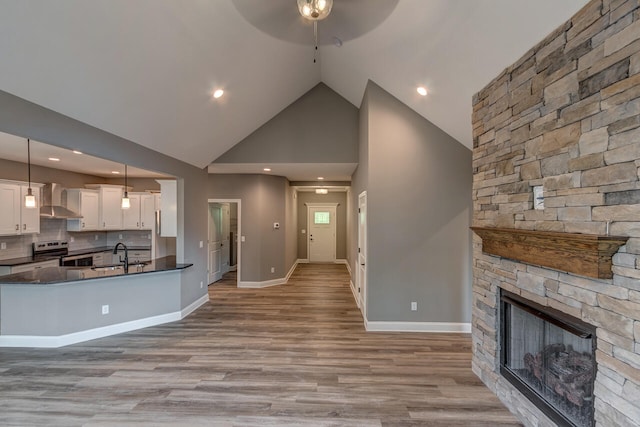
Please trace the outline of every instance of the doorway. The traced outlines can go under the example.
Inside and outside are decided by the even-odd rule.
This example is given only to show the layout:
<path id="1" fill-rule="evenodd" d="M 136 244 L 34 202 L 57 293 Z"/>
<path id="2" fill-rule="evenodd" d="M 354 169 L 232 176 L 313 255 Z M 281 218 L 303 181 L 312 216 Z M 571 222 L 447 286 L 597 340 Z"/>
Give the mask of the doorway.
<path id="1" fill-rule="evenodd" d="M 367 319 L 366 314 L 366 299 L 367 277 L 366 263 L 367 253 L 367 194 L 366 191 L 360 194 L 358 198 L 358 237 L 357 272 L 357 284 L 359 299 L 360 299 L 359 303 L 364 319 Z"/>
<path id="2" fill-rule="evenodd" d="M 331 204 L 307 203 L 308 217 L 308 256 L 309 262 L 336 262 L 336 210 L 337 204 Z"/>
<path id="3" fill-rule="evenodd" d="M 228 272 L 237 270 L 236 282 L 240 283 L 240 272 L 241 250 L 240 245 L 241 239 L 240 235 L 241 225 L 240 221 L 241 203 L 240 199 L 210 199 L 208 206 L 208 276 L 209 284 L 217 282 Z"/>

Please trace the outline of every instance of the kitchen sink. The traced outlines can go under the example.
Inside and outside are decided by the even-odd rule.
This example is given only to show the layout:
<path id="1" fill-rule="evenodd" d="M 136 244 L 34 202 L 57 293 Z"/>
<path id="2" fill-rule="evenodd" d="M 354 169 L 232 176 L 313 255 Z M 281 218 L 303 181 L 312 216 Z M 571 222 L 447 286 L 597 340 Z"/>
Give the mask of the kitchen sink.
<path id="1" fill-rule="evenodd" d="M 123 265 L 108 265 L 104 266 L 95 266 L 90 268 L 93 270 L 99 272 L 108 271 L 112 271 L 116 270 L 123 269 Z"/>

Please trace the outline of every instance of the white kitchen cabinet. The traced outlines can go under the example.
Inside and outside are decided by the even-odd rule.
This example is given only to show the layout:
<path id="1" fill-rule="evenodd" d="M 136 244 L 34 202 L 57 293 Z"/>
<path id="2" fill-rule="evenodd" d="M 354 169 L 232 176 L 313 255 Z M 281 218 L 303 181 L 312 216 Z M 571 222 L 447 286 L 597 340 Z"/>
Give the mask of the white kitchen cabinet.
<path id="1" fill-rule="evenodd" d="M 122 215 L 122 219 L 123 223 L 122 228 L 125 230 L 135 230 L 141 228 L 141 217 L 140 213 L 141 207 L 141 198 L 140 194 L 127 193 L 130 200 L 130 209 L 121 209 Z"/>
<path id="2" fill-rule="evenodd" d="M 151 230 L 154 228 L 155 218 L 155 196 L 149 193 L 145 193 L 140 196 L 140 229 L 146 229 Z"/>
<path id="3" fill-rule="evenodd" d="M 81 219 L 67 219 L 67 231 L 88 231 L 100 229 L 99 225 L 100 215 L 99 217 L 100 196 L 99 191 L 90 189 L 67 189 L 67 208 L 82 215 Z"/>
<path id="4" fill-rule="evenodd" d="M 131 205 L 129 209 L 122 210 L 123 220 L 123 229 L 127 230 L 144 229 L 153 230 L 155 219 L 155 199 L 153 194 L 147 193 L 129 193 L 130 203 Z"/>
<path id="5" fill-rule="evenodd" d="M 0 182 L 0 235 L 10 235 L 31 234 L 40 232 L 40 219 L 39 215 L 40 195 L 39 185 L 32 185 L 33 194 L 36 198 L 36 208 L 26 208 L 23 203 L 24 197 L 27 193 L 29 186 L 20 184 L 8 182 Z"/>
<path id="6" fill-rule="evenodd" d="M 11 184 L 0 183 L 0 235 L 15 235 L 20 234 L 20 186 Z"/>
<path id="7" fill-rule="evenodd" d="M 161 185 L 160 212 L 160 228 L 157 232 L 163 237 L 177 237 L 177 181 L 173 180 L 155 180 Z"/>
<path id="8" fill-rule="evenodd" d="M 122 218 L 122 210 L 121 206 L 123 194 L 123 188 L 119 186 L 99 186 L 100 198 L 100 210 L 99 208 L 100 218 L 99 224 L 101 230 L 121 230 L 123 225 Z"/>

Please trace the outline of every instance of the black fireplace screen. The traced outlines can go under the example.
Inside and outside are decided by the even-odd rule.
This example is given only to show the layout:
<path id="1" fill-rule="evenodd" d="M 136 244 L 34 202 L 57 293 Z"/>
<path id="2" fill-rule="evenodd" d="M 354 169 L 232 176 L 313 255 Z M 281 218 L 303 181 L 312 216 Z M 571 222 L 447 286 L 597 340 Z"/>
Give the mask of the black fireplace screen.
<path id="1" fill-rule="evenodd" d="M 595 328 L 579 320 L 553 309 L 545 307 L 503 290 L 501 294 L 501 373 L 506 378 L 546 414 L 560 426 L 593 426 L 593 389 L 596 370 L 595 353 Z"/>

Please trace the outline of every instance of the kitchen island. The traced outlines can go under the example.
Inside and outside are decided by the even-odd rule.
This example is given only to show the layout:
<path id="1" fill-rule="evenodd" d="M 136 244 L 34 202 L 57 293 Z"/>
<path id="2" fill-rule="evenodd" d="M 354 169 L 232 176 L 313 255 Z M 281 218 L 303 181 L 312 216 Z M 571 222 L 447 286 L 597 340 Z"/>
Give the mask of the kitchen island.
<path id="1" fill-rule="evenodd" d="M 150 262 L 130 265 L 126 271 L 122 266 L 71 267 L 52 267 L 0 277 L 0 347 L 57 347 L 182 319 L 191 309 L 180 310 L 181 272 L 193 264 L 176 263 L 175 257 L 163 257 Z"/>

